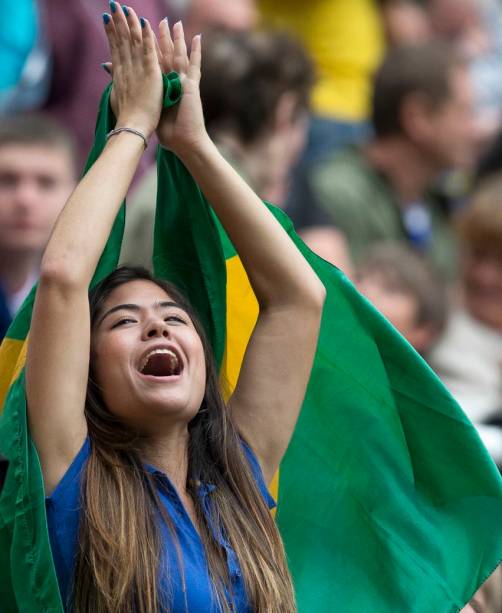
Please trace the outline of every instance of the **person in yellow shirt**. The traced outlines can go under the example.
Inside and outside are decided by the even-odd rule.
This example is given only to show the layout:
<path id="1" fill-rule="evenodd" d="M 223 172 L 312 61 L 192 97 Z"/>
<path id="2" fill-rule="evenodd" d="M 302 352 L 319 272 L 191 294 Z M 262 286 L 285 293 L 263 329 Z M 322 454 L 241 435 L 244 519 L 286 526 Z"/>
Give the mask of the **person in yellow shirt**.
<path id="1" fill-rule="evenodd" d="M 374 0 L 312 0 L 308 3 L 301 0 L 260 0 L 259 4 L 264 22 L 292 30 L 303 43 L 317 65 L 318 75 L 318 82 L 313 94 L 313 110 L 317 115 L 349 121 L 360 121 L 366 119 L 369 111 L 370 85 L 370 77 L 380 62 L 384 51 L 384 31 L 379 6 Z"/>
<path id="2" fill-rule="evenodd" d="M 317 157 L 334 147 L 361 140 L 365 136 L 371 91 L 371 77 L 382 59 L 385 46 L 385 34 L 379 3 L 373 0 L 312 0 L 307 3 L 302 0 L 258 0 L 264 24 L 287 28 L 300 39 L 315 62 L 317 71 L 317 81 L 312 98 L 312 109 L 314 117 L 312 124 L 310 149 L 306 158 Z"/>

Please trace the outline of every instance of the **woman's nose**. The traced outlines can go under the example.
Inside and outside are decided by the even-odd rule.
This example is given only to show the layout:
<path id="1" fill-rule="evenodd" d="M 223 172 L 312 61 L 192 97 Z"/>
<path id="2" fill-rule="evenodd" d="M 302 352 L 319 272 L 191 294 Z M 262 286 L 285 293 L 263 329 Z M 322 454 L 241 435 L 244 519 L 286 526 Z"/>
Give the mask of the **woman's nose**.
<path id="1" fill-rule="evenodd" d="M 169 330 L 167 324 L 162 320 L 151 320 L 147 325 L 145 329 L 145 334 L 146 338 L 153 338 L 162 336 L 167 338 L 169 335 Z"/>

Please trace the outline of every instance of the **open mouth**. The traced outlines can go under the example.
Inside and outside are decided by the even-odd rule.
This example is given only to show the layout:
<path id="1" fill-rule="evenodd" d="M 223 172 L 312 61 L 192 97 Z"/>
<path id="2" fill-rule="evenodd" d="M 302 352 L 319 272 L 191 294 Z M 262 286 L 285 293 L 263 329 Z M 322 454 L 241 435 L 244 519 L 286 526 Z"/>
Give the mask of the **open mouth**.
<path id="1" fill-rule="evenodd" d="M 142 375 L 158 377 L 168 377 L 180 375 L 182 371 L 182 363 L 180 357 L 174 350 L 166 348 L 157 348 L 147 353 L 142 359 L 139 370 Z"/>

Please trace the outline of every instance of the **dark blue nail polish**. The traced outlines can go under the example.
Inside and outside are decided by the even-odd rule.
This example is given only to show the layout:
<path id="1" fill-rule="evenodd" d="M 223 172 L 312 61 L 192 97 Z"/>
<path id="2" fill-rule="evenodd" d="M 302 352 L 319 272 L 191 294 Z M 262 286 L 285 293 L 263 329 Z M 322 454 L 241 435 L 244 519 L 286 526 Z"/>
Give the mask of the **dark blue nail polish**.
<path id="1" fill-rule="evenodd" d="M 141 16 L 140 21 L 141 27 L 144 28 L 146 24 L 146 20 L 142 17 Z"/>
<path id="2" fill-rule="evenodd" d="M 102 16 L 104 24 L 107 25 L 110 21 L 111 18 L 109 14 L 105 13 L 103 13 Z"/>
<path id="3" fill-rule="evenodd" d="M 122 5 L 122 9 L 124 13 L 124 14 L 127 18 L 129 15 L 129 11 L 126 5 Z"/>
<path id="4" fill-rule="evenodd" d="M 101 66 L 111 77 L 111 72 L 108 66 L 104 63 L 102 63 Z"/>
<path id="5" fill-rule="evenodd" d="M 110 0 L 109 4 L 111 9 L 112 13 L 115 13 L 117 9 L 116 2 L 115 4 L 114 0 Z"/>

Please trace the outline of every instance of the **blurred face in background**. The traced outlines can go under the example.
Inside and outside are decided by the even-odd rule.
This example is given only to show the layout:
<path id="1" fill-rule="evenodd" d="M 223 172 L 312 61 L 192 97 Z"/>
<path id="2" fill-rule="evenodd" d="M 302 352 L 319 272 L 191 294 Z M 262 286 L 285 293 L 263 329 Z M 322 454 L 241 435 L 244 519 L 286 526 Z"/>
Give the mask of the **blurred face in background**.
<path id="1" fill-rule="evenodd" d="M 469 28 L 476 26 L 479 20 L 479 4 L 478 0 L 431 0 L 429 3 L 429 14 L 432 26 L 439 35 L 450 38 L 454 38 L 460 35 Z"/>
<path id="2" fill-rule="evenodd" d="M 418 324 L 418 304 L 416 298 L 410 293 L 406 292 L 399 288 L 395 287 L 390 283 L 381 275 L 374 273 L 360 277 L 357 282 L 357 286 L 359 290 L 377 309 L 380 313 L 386 317 L 403 336 L 419 351 L 423 350 L 419 337 L 420 326 Z"/>
<path id="3" fill-rule="evenodd" d="M 45 145 L 7 144 L 0 147 L 0 252 L 13 254 L 17 253 L 36 254 L 44 249 L 55 221 L 75 185 L 74 163 L 71 154 L 62 147 Z"/>
<path id="4" fill-rule="evenodd" d="M 502 332 L 502 245 L 471 244 L 466 247 L 463 259 L 463 281 L 466 307 L 472 316 L 488 326 Z"/>
<path id="5" fill-rule="evenodd" d="M 376 271 L 360 271 L 356 277 L 356 284 L 358 289 L 393 325 L 414 348 L 421 355 L 426 356 L 436 340 L 440 331 L 440 323 L 430 318 L 426 321 L 422 321 L 420 298 L 413 291 L 396 282 L 383 273 Z"/>
<path id="6" fill-rule="evenodd" d="M 244 31 L 249 30 L 256 25 L 258 17 L 258 12 L 256 4 L 253 0 L 191 0 L 188 9 L 188 13 L 184 20 L 189 28 L 191 34 L 195 34 L 206 31 L 212 27 L 224 28 L 235 31 Z"/>
<path id="7" fill-rule="evenodd" d="M 282 95 L 275 112 L 273 123 L 264 132 L 263 139 L 259 139 L 257 146 L 262 149 L 263 158 L 266 162 L 260 193 L 262 197 L 275 203 L 280 206 L 285 202 L 291 170 L 298 160 L 305 146 L 308 132 L 309 118 L 307 109 L 299 107 L 298 100 L 294 93 L 288 92 Z"/>
<path id="8" fill-rule="evenodd" d="M 475 122 L 473 94 L 471 81 L 467 69 L 460 67 L 456 67 L 450 73 L 450 96 L 441 105 L 430 107 L 426 114 L 426 119 L 419 144 L 425 154 L 438 169 L 469 169 L 475 162 L 479 152 L 479 138 Z"/>

